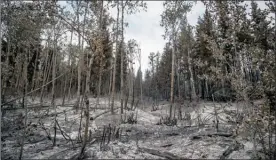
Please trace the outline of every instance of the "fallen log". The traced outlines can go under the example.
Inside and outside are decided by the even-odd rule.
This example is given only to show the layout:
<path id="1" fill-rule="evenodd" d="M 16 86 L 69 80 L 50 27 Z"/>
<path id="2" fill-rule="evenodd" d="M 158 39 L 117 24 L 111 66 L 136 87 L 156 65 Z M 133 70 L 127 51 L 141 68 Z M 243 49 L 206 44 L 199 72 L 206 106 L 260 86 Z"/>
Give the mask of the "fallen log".
<path id="1" fill-rule="evenodd" d="M 99 117 L 103 115 L 104 114 L 109 113 L 107 112 L 111 112 L 111 110 L 107 110 L 107 111 L 101 113 L 93 117 L 91 115 L 90 120 L 94 120 Z M 121 107 L 117 107 L 119 108 L 115 108 L 114 111 L 115 111 Z"/>
<path id="2" fill-rule="evenodd" d="M 69 156 L 67 155 L 71 153 L 77 152 L 77 150 L 79 146 L 77 147 L 69 148 L 61 151 L 50 156 L 48 159 L 64 159 L 65 156 Z"/>
<path id="3" fill-rule="evenodd" d="M 170 136 L 178 136 L 180 134 L 178 133 L 168 133 L 165 135 Z"/>
<path id="4" fill-rule="evenodd" d="M 67 133 L 63 131 L 58 122 L 57 119 L 55 120 L 58 127 L 61 133 L 65 140 L 68 140 L 69 139 L 72 144 L 73 148 L 75 147 L 73 142 L 71 138 Z"/>
<path id="5" fill-rule="evenodd" d="M 74 110 L 73 107 L 72 109 L 64 110 L 60 112 L 57 112 L 56 115 L 63 114 L 66 112 Z M 50 113 L 52 114 L 48 114 L 41 116 L 41 118 L 50 117 L 56 116 L 55 115 L 55 113 Z"/>
<path id="6" fill-rule="evenodd" d="M 54 108 L 53 106 L 45 104 L 41 105 L 42 104 L 29 104 L 31 105 L 27 105 L 27 107 L 29 110 L 33 109 L 38 110 L 42 110 L 46 108 L 47 109 Z M 25 109 L 23 108 L 22 108 L 20 104 L 18 105 L 13 105 L 13 107 L 2 107 L 2 110 L 16 110 Z M 55 106 L 60 107 L 72 107 L 75 105 L 73 104 L 63 104 L 65 105 L 60 104 Z"/>
<path id="7" fill-rule="evenodd" d="M 224 133 L 220 132 L 216 132 L 214 133 L 210 133 L 200 134 L 194 135 L 190 138 L 193 140 L 196 139 L 199 139 L 205 136 L 212 137 L 213 136 L 217 136 L 230 137 L 234 134 L 230 133 Z"/>
<path id="8" fill-rule="evenodd" d="M 53 148 L 53 146 L 47 146 L 44 148 L 40 148 L 36 149 L 35 153 L 36 152 L 37 153 L 42 152 L 48 150 L 52 150 Z"/>
<path id="9" fill-rule="evenodd" d="M 93 109 L 102 110 L 110 110 L 110 108 L 106 107 L 96 107 L 98 108 L 94 107 L 90 107 L 90 109 L 95 110 Z"/>
<path id="10" fill-rule="evenodd" d="M 27 141 L 29 141 L 24 143 L 25 144 L 34 144 L 38 143 L 47 139 L 46 137 L 41 137 L 43 138 L 32 140 L 28 139 Z"/>
<path id="11" fill-rule="evenodd" d="M 153 155 L 161 157 L 168 159 L 185 159 L 187 158 L 180 157 L 169 152 L 165 151 L 161 151 L 153 149 L 141 147 L 139 147 L 138 150 L 142 152 L 146 152 Z"/>
<path id="12" fill-rule="evenodd" d="M 174 144 L 169 143 L 171 144 L 167 144 L 160 146 L 164 148 L 172 146 Z"/>
<path id="13" fill-rule="evenodd" d="M 24 108 L 23 108 L 19 105 L 15 105 L 12 107 L 5 107 L 4 109 L 4 107 L 1 109 L 7 111 L 10 110 L 8 111 L 13 110 L 17 110 L 26 109 Z M 49 108 L 51 107 L 47 105 L 44 105 L 40 106 L 34 106 L 28 107 L 27 106 L 28 110 L 33 109 L 40 109 Z"/>
<path id="14" fill-rule="evenodd" d="M 236 141 L 236 142 L 228 147 L 223 153 L 220 157 L 220 159 L 225 159 L 233 152 L 240 149 L 242 146 L 243 148 L 243 144 L 240 143 Z"/>

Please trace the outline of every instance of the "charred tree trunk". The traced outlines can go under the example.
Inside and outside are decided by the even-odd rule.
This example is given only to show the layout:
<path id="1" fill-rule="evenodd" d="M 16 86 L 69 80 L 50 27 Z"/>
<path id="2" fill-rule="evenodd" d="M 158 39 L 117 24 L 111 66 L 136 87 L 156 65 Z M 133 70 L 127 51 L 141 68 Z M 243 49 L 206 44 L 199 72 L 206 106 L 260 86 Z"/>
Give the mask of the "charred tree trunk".
<path id="1" fill-rule="evenodd" d="M 27 90 L 28 86 L 27 73 L 27 59 L 25 56 L 26 61 L 25 59 L 24 70 L 24 84 L 25 82 L 23 89 L 23 94 L 22 107 L 25 108 L 25 114 L 24 125 L 24 129 L 22 134 L 22 138 L 20 151 L 19 160 L 21 160 L 23 155 L 23 151 L 25 140 L 26 135 L 27 119 L 28 108 L 29 107 L 25 106 L 25 94 Z"/>
<path id="2" fill-rule="evenodd" d="M 123 49 L 124 39 L 124 1 L 121 1 L 121 7 L 122 11 L 121 20 L 122 33 L 121 31 L 122 37 L 121 44 L 120 48 L 121 47 L 121 52 L 120 59 L 121 57 L 121 62 L 120 71 L 121 69 L 120 78 L 120 91 L 121 107 L 121 114 L 123 114 L 124 104 L 123 105 L 124 101 L 124 75 L 123 70 L 124 72 L 124 53 Z M 122 118 L 122 115 L 121 116 Z"/>
<path id="3" fill-rule="evenodd" d="M 112 80 L 113 76 L 112 78 L 113 72 L 113 66 L 112 59 L 110 64 L 111 64 L 110 74 L 108 75 L 110 75 L 109 84 L 109 94 L 108 92 L 109 98 L 108 105 L 110 108 L 111 104 L 111 96 L 112 84 Z"/>
<path id="4" fill-rule="evenodd" d="M 143 110 L 144 109 L 143 100 L 143 92 L 142 79 L 142 74 L 141 61 L 141 49 L 139 49 L 139 54 L 140 58 L 139 56 L 140 62 L 140 99 Z"/>
<path id="5" fill-rule="evenodd" d="M 117 6 L 117 14 L 116 29 L 116 48 L 114 61 L 113 76 L 112 87 L 111 102 L 111 113 L 114 114 L 114 106 L 115 90 L 116 74 L 116 69 L 117 57 L 116 59 L 118 52 L 118 41 L 119 25 L 119 11 L 120 13 L 119 6 L 119 2 L 116 3 L 118 3 Z"/>
<path id="6" fill-rule="evenodd" d="M 193 102 L 196 98 L 196 95 L 195 86 L 193 73 L 191 60 L 190 53 L 190 48 L 188 48 L 188 67 L 190 75 L 190 79 L 191 91 L 191 98 Z"/>
<path id="7" fill-rule="evenodd" d="M 63 93 L 62 107 L 64 105 L 65 101 L 66 89 L 68 78 L 70 79 L 69 82 L 68 93 L 70 93 L 71 84 L 71 76 L 69 75 L 67 76 L 65 76 L 65 83 Z M 70 69 L 71 56 L 72 50 L 71 46 L 72 46 L 73 29 L 71 31 L 70 46 L 69 54 L 68 65 L 68 73 Z M 70 95 L 70 94 L 68 96 L 68 100 Z"/>
<path id="8" fill-rule="evenodd" d="M 34 53 L 36 54 L 34 65 L 34 73 L 32 78 L 32 82 L 31 87 L 33 91 L 35 88 L 35 84 L 37 77 L 37 66 L 38 56 L 39 56 L 38 52 Z M 34 97 L 35 92 L 33 92 L 32 97 Z"/>
<path id="9" fill-rule="evenodd" d="M 135 96 L 135 84 L 134 86 L 135 80 L 135 76 L 133 76 L 132 79 L 132 97 L 131 108 L 132 110 L 134 106 Z M 132 66 L 132 70 L 134 74 L 133 68 Z M 132 75 L 133 75 L 133 74 L 132 73 Z"/>
<path id="10" fill-rule="evenodd" d="M 102 78 L 103 62 L 103 56 L 104 52 L 103 50 L 103 46 L 99 46 L 98 49 L 99 47 L 100 61 L 99 77 L 99 81 L 97 95 L 96 110 L 97 108 L 97 107 L 99 104 L 99 99 L 101 91 Z M 103 11 L 103 0 L 102 0 L 101 5 L 100 21 L 99 27 L 100 35 L 100 41 L 101 41 L 100 45 L 103 45 L 102 41 L 103 41 L 102 23 Z"/>
<path id="11" fill-rule="evenodd" d="M 100 64 L 99 79 L 98 87 L 97 96 L 96 108 L 97 110 L 97 106 L 99 105 L 99 99 L 101 91 L 102 77 L 102 62 L 103 64 L 102 60 L 102 56 L 100 59 Z"/>
<path id="12" fill-rule="evenodd" d="M 43 80 L 40 96 L 40 100 L 41 106 L 43 102 L 43 98 L 44 88 L 45 88 L 44 86 L 48 79 L 50 71 L 51 66 L 52 68 L 52 63 L 50 63 L 52 58 L 52 56 L 51 58 L 48 52 L 48 49 L 46 53 L 47 54 L 45 64 L 43 79 Z M 49 46 L 49 41 L 47 44 L 47 49 Z"/>
<path id="13" fill-rule="evenodd" d="M 82 155 L 83 156 L 88 139 L 88 135 L 89 121 L 89 102 L 88 95 L 90 91 L 89 87 L 91 82 L 90 73 L 91 68 L 93 59 L 93 57 L 89 57 L 88 55 L 89 58 L 87 60 L 88 64 L 86 68 L 86 78 L 85 91 L 84 100 L 86 105 L 86 109 L 84 113 L 84 114 L 86 118 L 85 129 L 83 138 L 83 142 L 80 153 L 78 158 L 81 159 Z"/>
<path id="14" fill-rule="evenodd" d="M 56 114 L 57 112 L 55 102 L 55 88 L 56 72 L 56 49 L 55 51 L 56 47 L 56 37 L 55 39 L 54 49 L 53 56 L 53 61 L 52 76 L 52 100 L 51 104 L 54 108 L 55 112 L 55 116 L 54 121 L 55 119 L 54 126 L 54 133 L 53 146 L 57 145 L 56 144 L 56 132 L 57 128 L 56 121 L 57 114 Z"/>
<path id="15" fill-rule="evenodd" d="M 83 56 L 82 52 L 83 52 L 81 49 L 81 33 L 79 32 L 78 35 L 78 42 L 79 54 L 78 69 L 78 78 L 77 93 L 77 100 L 75 106 L 78 110 L 79 106 L 81 91 L 81 75 L 82 71 L 80 70 L 82 70 L 81 65 L 82 67 L 82 60 Z M 78 5 L 77 8 L 77 19 L 78 27 L 77 25 L 78 31 L 80 30 L 80 16 L 79 14 L 80 4 L 76 4 Z M 76 3 L 81 3 L 79 2 L 78 2 Z"/>
<path id="16" fill-rule="evenodd" d="M 175 34 L 175 25 L 173 28 L 173 41 L 172 45 L 173 43 L 172 50 L 172 63 L 171 76 L 171 80 L 170 95 L 170 104 L 171 102 L 170 106 L 169 117 L 171 121 L 172 118 L 172 111 L 174 103 L 174 84 L 175 66 L 174 62 L 175 64 L 175 36 L 174 38 Z"/>

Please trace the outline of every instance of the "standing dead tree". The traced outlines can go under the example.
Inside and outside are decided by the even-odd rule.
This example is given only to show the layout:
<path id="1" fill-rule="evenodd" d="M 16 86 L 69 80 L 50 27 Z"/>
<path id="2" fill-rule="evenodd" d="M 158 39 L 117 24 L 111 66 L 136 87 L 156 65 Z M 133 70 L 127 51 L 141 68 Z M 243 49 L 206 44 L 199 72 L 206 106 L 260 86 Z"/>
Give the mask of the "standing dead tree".
<path id="1" fill-rule="evenodd" d="M 112 77 L 113 75 L 112 85 L 111 100 L 111 113 L 114 114 L 114 106 L 115 90 L 116 74 L 116 68 L 117 58 L 116 58 L 118 54 L 118 42 L 119 26 L 119 15 L 120 11 L 119 6 L 119 2 L 117 2 L 117 13 L 116 28 L 116 36 L 115 40 L 116 44 L 115 49 L 116 49 L 115 54 L 115 56 L 113 64 L 114 65 L 113 69 L 113 73 Z"/>
<path id="2" fill-rule="evenodd" d="M 90 118 L 89 117 L 89 101 L 88 96 L 90 92 L 90 87 L 89 87 L 91 83 L 90 72 L 93 60 L 93 59 L 92 55 L 88 56 L 87 56 L 86 73 L 86 79 L 85 92 L 84 99 L 86 107 L 86 111 L 85 109 L 84 114 L 86 118 L 85 123 L 85 127 L 83 139 L 83 143 L 81 148 L 80 153 L 78 157 L 80 160 L 84 155 L 85 149 L 88 139 L 89 122 Z M 92 43 L 91 46 L 93 45 Z"/>
<path id="3" fill-rule="evenodd" d="M 170 106 L 169 118 L 171 119 L 174 116 L 172 116 L 174 101 L 174 85 L 175 59 L 176 41 L 176 37 L 178 32 L 181 19 L 182 19 L 191 8 L 191 4 L 183 1 L 173 1 L 171 2 L 164 2 L 163 6 L 164 4 L 165 9 L 162 14 L 161 17 L 161 23 L 160 25 L 165 28 L 165 37 L 169 38 L 169 39 L 172 43 L 172 62 L 171 75 L 170 98 L 171 105 Z"/>
<path id="4" fill-rule="evenodd" d="M 25 141 L 26 133 L 27 123 L 28 109 L 26 105 L 25 107 L 25 97 L 23 97 L 22 103 L 22 107 L 25 108 L 25 112 L 24 125 L 24 129 L 22 134 L 22 138 L 20 152 L 19 159 L 21 160 L 23 155 L 23 150 Z M 26 56 L 25 55 L 25 60 L 24 67 L 23 72 L 24 70 L 23 76 L 24 74 L 24 80 L 25 82 L 23 90 L 23 93 L 24 95 L 28 87 L 27 72 L 27 61 L 28 57 Z M 29 55 L 28 53 L 27 55 Z"/>

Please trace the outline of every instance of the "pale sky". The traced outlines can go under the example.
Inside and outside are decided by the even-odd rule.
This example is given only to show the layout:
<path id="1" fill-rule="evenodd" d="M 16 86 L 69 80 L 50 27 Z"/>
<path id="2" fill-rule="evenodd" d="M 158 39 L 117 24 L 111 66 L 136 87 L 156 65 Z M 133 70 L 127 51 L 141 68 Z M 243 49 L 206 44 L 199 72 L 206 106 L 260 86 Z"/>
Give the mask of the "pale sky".
<path id="1" fill-rule="evenodd" d="M 125 30 L 125 36 L 126 40 L 133 39 L 137 40 L 140 45 L 142 57 L 142 68 L 143 74 L 148 67 L 149 60 L 148 59 L 150 52 L 155 52 L 159 51 L 161 54 L 166 42 L 163 38 L 164 30 L 160 25 L 161 17 L 163 10 L 163 1 L 147 1 L 147 12 L 143 11 L 139 13 L 134 14 L 125 16 L 125 21 L 129 23 L 129 26 Z M 188 20 L 191 25 L 195 25 L 197 23 L 198 17 L 204 13 L 205 8 L 202 2 L 197 2 L 197 4 L 193 3 L 194 5 L 191 12 L 187 15 Z M 135 69 L 138 70 L 138 62 Z"/>

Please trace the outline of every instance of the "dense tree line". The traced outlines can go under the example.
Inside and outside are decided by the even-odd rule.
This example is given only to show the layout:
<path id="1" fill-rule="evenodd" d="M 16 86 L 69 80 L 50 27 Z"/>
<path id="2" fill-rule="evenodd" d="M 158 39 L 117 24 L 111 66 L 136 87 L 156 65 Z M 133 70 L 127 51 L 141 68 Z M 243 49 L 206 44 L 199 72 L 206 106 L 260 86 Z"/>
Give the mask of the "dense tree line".
<path id="1" fill-rule="evenodd" d="M 239 100 L 246 98 L 253 100 L 263 98 L 266 91 L 264 90 L 274 75 L 275 61 L 275 19 L 271 18 L 271 14 L 275 12 L 271 7 L 266 9 L 260 9 L 257 3 L 253 1 L 249 5 L 241 2 L 214 1 L 210 2 L 204 2 L 206 8 L 203 16 L 198 18 L 198 24 L 194 27 L 189 25 L 186 16 L 181 17 L 181 22 L 179 25 L 179 31 L 176 36 L 176 42 L 169 41 L 166 45 L 162 54 L 160 55 L 153 53 L 149 55 L 150 67 L 146 72 L 145 77 L 144 88 L 150 88 L 146 94 L 154 99 L 169 99 L 170 87 L 170 79 L 172 60 L 173 43 L 177 43 L 174 50 L 176 58 L 173 60 L 175 68 L 174 80 L 174 96 L 183 99 L 194 100 L 199 98 L 201 99 L 212 100 L 212 96 L 219 101 Z M 273 6 L 274 2 L 269 2 L 267 6 Z M 245 11 L 250 6 L 250 12 Z"/>
<path id="2" fill-rule="evenodd" d="M 66 2 L 73 10 L 66 10 L 66 7 L 54 2 L 30 2 L 32 3 L 6 1 L 2 4 L 2 24 L 3 28 L 2 47 L 2 84 L 3 91 L 2 95 L 4 100 L 10 96 L 18 96 L 22 94 L 24 86 L 27 85 L 27 92 L 31 91 L 39 87 L 44 85 L 52 79 L 53 75 L 53 65 L 54 53 L 56 57 L 55 75 L 65 75 L 55 80 L 56 90 L 56 96 L 61 97 L 65 95 L 70 98 L 77 93 L 77 97 L 81 95 L 85 92 L 86 67 L 91 59 L 91 66 L 90 75 L 91 83 L 89 87 L 93 95 L 97 96 L 98 88 L 97 86 L 101 85 L 101 94 L 107 95 L 110 94 L 109 84 L 110 84 L 110 77 L 113 73 L 114 49 L 114 43 L 119 45 L 115 47 L 116 57 L 116 92 L 120 92 L 121 67 L 121 57 L 123 57 L 123 72 L 124 82 L 129 72 L 129 64 L 133 60 L 130 52 L 137 52 L 137 42 L 122 42 L 123 27 L 126 23 L 116 26 L 116 23 L 121 23 L 123 16 L 122 10 L 126 10 L 127 14 L 135 13 L 138 5 L 144 7 L 145 4 L 138 2 L 127 2 L 122 5 L 115 2 L 106 3 L 102 7 L 100 1 L 90 2 Z M 121 15 L 116 22 L 106 10 L 110 7 L 116 7 L 117 5 Z M 51 91 L 52 85 L 47 85 L 40 90 L 32 94 L 38 96 L 48 95 Z M 26 74 L 28 81 L 22 81 L 24 67 L 25 65 L 27 70 Z M 98 81 L 101 76 L 101 82 Z"/>

